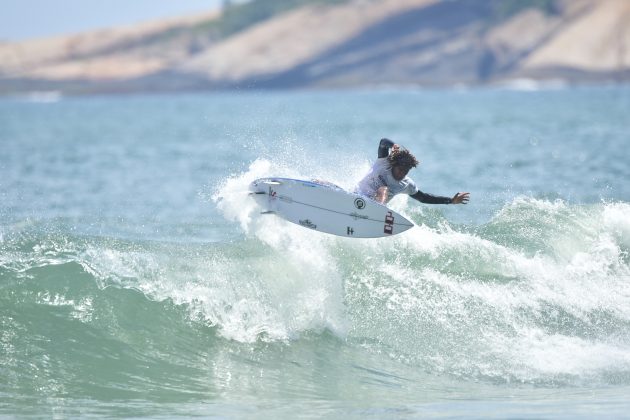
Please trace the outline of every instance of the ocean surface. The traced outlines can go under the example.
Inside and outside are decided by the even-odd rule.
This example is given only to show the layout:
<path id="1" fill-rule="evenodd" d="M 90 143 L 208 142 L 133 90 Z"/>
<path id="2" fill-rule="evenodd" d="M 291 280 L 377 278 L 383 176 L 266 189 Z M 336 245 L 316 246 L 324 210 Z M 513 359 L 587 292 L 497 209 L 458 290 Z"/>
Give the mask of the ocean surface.
<path id="1" fill-rule="evenodd" d="M 64 98 L 53 95 L 0 99 L 0 417 L 77 417 L 338 418 L 627 418 L 630 404 L 630 86 L 609 86 L 541 90 L 479 89 L 221 93 Z M 390 204 L 418 225 L 403 234 L 383 239 L 348 239 L 318 233 L 260 213 L 246 193 L 249 182 L 263 176 L 325 179 L 350 190 L 370 166 L 382 136 L 408 147 L 422 163 L 409 174 L 424 192 L 450 196 L 459 191 L 471 192 L 468 206 L 430 206 L 397 196 Z"/>

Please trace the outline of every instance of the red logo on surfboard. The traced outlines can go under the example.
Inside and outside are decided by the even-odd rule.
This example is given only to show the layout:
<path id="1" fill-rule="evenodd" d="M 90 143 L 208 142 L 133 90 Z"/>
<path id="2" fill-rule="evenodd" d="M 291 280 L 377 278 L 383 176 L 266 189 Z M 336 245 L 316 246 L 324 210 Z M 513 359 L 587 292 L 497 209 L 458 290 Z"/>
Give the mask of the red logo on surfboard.
<path id="1" fill-rule="evenodd" d="M 393 228 L 394 220 L 393 213 L 390 211 L 386 214 L 384 228 L 384 233 L 389 235 L 393 234 Z"/>

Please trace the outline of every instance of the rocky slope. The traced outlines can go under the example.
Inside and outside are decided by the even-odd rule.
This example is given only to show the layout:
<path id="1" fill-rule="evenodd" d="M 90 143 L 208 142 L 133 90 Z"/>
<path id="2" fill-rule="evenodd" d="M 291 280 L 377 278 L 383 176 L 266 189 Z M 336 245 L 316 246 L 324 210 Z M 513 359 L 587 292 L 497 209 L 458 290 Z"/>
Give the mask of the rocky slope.
<path id="1" fill-rule="evenodd" d="M 222 14 L 217 13 L 69 36 L 12 43 L 0 43 L 0 94 L 39 90 L 59 90 L 69 93 L 152 91 L 230 88 L 285 88 L 393 85 L 440 85 L 497 83 L 520 78 L 564 80 L 572 83 L 630 79 L 630 0 L 552 0 L 542 3 L 547 7 L 525 7 L 510 0 L 350 0 L 330 3 L 315 2 L 279 14 L 225 37 L 220 37 L 210 29 L 221 24 Z M 509 4 L 518 6 L 504 13 Z"/>

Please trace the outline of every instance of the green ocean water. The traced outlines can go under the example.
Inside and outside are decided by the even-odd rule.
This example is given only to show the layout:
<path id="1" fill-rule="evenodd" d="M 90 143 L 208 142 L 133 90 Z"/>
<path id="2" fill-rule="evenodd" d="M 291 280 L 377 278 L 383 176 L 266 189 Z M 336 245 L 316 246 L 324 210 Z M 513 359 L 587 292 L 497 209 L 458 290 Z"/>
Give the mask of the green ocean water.
<path id="1" fill-rule="evenodd" d="M 390 90 L 330 92 L 266 92 L 64 98 L 51 102 L 12 97 L 0 100 L 0 417 L 73 417 L 350 418 L 579 418 L 627 416 L 630 382 L 630 89 L 622 85 L 551 90 Z M 260 213 L 245 192 L 252 179 L 267 176 L 326 179 L 350 190 L 368 169 L 381 137 L 389 137 L 413 151 L 422 164 L 409 174 L 423 191 L 445 196 L 469 190 L 472 201 L 466 206 L 430 206 L 398 196 L 390 205 L 418 226 L 392 238 L 359 240 L 323 235 Z"/>

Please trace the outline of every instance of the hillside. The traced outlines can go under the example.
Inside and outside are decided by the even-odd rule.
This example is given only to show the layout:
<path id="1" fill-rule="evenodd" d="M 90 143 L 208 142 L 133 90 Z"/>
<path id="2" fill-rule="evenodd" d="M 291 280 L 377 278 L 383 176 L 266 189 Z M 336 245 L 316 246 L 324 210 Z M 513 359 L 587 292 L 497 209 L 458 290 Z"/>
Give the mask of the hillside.
<path id="1" fill-rule="evenodd" d="M 13 43 L 0 43 L 0 94 L 57 89 L 66 93 L 158 91 L 240 88 L 306 88 L 387 85 L 439 85 L 499 83 L 513 79 L 562 80 L 573 83 L 630 79 L 630 2 L 623 0 L 285 0 L 273 2 L 258 0 L 214 13 L 67 36 Z"/>

